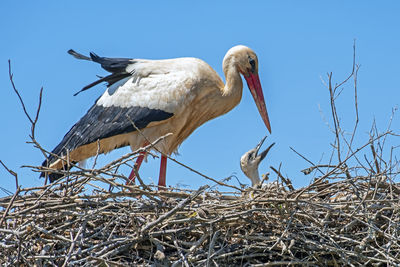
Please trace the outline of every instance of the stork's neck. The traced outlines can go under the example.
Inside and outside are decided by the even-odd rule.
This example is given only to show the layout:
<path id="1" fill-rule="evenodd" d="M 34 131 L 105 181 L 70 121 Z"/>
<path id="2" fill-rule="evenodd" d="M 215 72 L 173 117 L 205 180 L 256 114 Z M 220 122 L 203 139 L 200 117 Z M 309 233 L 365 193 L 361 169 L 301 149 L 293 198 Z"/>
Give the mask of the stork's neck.
<path id="1" fill-rule="evenodd" d="M 242 79 L 235 63 L 234 57 L 231 55 L 227 54 L 224 59 L 223 64 L 223 69 L 225 76 L 226 81 L 222 92 L 223 96 L 228 97 L 226 98 L 231 98 L 231 101 L 236 104 L 235 105 L 239 103 L 242 95 L 243 85 Z"/>
<path id="2" fill-rule="evenodd" d="M 260 177 L 259 175 L 258 168 L 253 168 L 255 169 L 248 170 L 248 173 L 245 173 L 252 182 L 252 186 L 253 186 L 257 185 L 260 181 Z"/>

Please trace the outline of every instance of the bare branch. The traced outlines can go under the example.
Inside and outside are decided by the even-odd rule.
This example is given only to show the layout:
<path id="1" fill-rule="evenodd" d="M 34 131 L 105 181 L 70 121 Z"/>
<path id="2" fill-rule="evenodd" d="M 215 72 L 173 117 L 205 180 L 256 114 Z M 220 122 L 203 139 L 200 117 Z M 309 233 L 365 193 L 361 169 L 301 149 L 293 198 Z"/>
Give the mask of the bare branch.
<path id="1" fill-rule="evenodd" d="M 16 189 L 20 188 L 19 187 L 18 178 L 18 174 L 10 169 L 0 160 L 0 163 L 7 171 L 8 172 L 15 177 Z"/>

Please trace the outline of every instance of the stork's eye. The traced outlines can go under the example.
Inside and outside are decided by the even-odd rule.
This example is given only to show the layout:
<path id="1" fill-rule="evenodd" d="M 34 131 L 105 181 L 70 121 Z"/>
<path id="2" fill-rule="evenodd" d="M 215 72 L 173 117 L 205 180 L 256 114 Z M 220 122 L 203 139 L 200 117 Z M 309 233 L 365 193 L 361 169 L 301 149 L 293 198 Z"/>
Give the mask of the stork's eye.
<path id="1" fill-rule="evenodd" d="M 250 57 L 249 58 L 249 62 L 251 66 L 251 71 L 253 74 L 256 70 L 256 63 L 254 59 Z"/>

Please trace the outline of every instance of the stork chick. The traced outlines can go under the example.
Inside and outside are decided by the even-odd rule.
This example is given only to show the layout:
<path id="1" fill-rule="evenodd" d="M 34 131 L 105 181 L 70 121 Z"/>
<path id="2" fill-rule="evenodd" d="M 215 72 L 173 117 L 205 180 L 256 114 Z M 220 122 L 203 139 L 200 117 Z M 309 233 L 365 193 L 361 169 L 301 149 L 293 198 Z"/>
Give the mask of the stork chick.
<path id="1" fill-rule="evenodd" d="M 273 143 L 265 150 L 259 154 L 258 153 L 262 145 L 266 138 L 266 136 L 265 136 L 258 145 L 254 148 L 250 150 L 243 155 L 240 160 L 240 166 L 244 174 L 252 181 L 252 185 L 253 187 L 259 184 L 260 180 L 258 168 L 261 161 L 265 158 L 269 151 L 275 143 Z"/>

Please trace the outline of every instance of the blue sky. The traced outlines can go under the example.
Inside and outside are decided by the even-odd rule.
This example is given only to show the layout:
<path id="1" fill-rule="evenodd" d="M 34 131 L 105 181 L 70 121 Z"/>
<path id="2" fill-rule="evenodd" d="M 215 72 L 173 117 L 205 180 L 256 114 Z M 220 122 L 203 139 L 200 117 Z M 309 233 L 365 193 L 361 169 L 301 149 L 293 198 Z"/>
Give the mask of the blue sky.
<path id="1" fill-rule="evenodd" d="M 104 56 L 158 59 L 191 56 L 204 59 L 222 76 L 222 60 L 227 50 L 236 44 L 244 44 L 254 49 L 258 55 L 260 75 L 272 127 L 272 134 L 266 141 L 277 143 L 260 167 L 261 174 L 270 171 L 269 166 L 281 167 L 282 172 L 291 178 L 296 186 L 307 185 L 312 177 L 304 176 L 300 171 L 310 165 L 292 152 L 290 146 L 315 162 L 327 160 L 334 138 L 322 117 L 320 109 L 330 123 L 329 93 L 320 80 L 326 78 L 326 73 L 332 71 L 336 82 L 342 81 L 351 70 L 354 38 L 357 46 L 357 61 L 360 65 L 358 90 L 360 119 L 358 143 L 368 141 L 368 132 L 374 119 L 382 131 L 386 128 L 392 109 L 400 103 L 400 88 L 398 79 L 400 72 L 400 5 L 398 1 L 167 1 L 23 1 L 4 1 L 0 10 L 0 32 L 2 40 L 0 54 L 0 86 L 2 94 L 0 144 L 0 159 L 19 175 L 19 183 L 24 187 L 36 186 L 44 183 L 36 174 L 20 165 L 40 165 L 43 160 L 42 154 L 25 141 L 29 141 L 30 126 L 10 85 L 7 60 L 11 58 L 15 82 L 31 114 L 35 112 L 40 87 L 44 87 L 43 104 L 36 132 L 37 139 L 44 148 L 51 150 L 78 119 L 82 117 L 106 87 L 102 85 L 74 97 L 75 92 L 105 73 L 97 64 L 75 60 L 65 52 L 71 48 L 85 54 L 91 51 Z M 250 183 L 240 171 L 239 160 L 242 154 L 256 145 L 267 132 L 246 86 L 240 104 L 228 114 L 207 123 L 195 131 L 182 145 L 176 159 L 217 180 L 234 174 L 243 183 Z M 187 185 L 194 188 L 210 182 L 170 161 L 167 171 L 167 185 Z M 353 87 L 349 84 L 344 87 L 338 106 L 343 126 L 350 131 L 354 121 L 354 110 L 352 102 Z M 149 183 L 158 181 L 159 159 L 151 160 L 142 166 L 141 177 Z M 15 190 L 14 178 L 0 166 L 1 187 L 11 191 Z M 100 166 L 130 151 L 124 148 L 100 158 Z M 398 115 L 393 122 L 393 129 L 398 130 L 400 125 Z"/>

